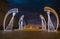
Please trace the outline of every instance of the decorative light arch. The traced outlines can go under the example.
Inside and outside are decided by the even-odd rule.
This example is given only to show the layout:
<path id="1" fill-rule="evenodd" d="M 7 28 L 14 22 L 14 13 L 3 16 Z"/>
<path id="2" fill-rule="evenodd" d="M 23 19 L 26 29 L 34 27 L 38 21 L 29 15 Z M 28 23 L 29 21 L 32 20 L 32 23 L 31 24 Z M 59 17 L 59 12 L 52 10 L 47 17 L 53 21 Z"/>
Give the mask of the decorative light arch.
<path id="1" fill-rule="evenodd" d="M 59 24 L 59 19 L 58 15 L 56 11 L 50 7 L 46 6 L 45 8 L 44 6 L 44 11 L 46 11 L 50 10 L 50 12 L 53 12 L 51 13 L 55 15 L 57 20 L 55 21 L 57 21 L 57 25 L 55 26 L 57 26 L 55 30 L 56 31 L 57 31 Z"/>
<path id="2" fill-rule="evenodd" d="M 17 12 L 18 14 L 18 8 L 14 8 L 10 10 L 9 10 L 5 16 L 3 23 L 3 27 L 4 31 L 7 31 L 7 28 L 5 28 L 5 23 L 8 16 L 8 15 L 12 13 L 12 17 L 7 27 L 9 26 L 13 26 L 13 21 L 14 17 L 16 14 Z"/>

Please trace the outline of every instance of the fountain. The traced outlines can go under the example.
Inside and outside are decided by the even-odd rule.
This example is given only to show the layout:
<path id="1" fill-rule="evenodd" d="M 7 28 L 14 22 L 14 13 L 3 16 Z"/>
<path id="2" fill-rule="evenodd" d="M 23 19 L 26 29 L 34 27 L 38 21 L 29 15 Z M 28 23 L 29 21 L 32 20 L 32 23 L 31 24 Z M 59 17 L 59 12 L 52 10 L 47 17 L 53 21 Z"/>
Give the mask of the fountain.
<path id="1" fill-rule="evenodd" d="M 23 28 L 23 21 L 24 15 L 22 15 L 19 20 L 19 30 L 22 30 Z"/>
<path id="2" fill-rule="evenodd" d="M 14 8 L 10 10 L 9 10 L 5 16 L 3 23 L 3 27 L 4 31 L 12 31 L 13 27 L 14 16 L 15 16 L 17 12 L 18 14 L 18 8 Z M 5 23 L 7 18 L 9 14 L 11 14 L 12 12 L 12 17 L 7 27 L 5 27 Z"/>
<path id="3" fill-rule="evenodd" d="M 46 23 L 45 19 L 41 14 L 40 16 L 42 23 L 42 30 L 46 30 Z"/>

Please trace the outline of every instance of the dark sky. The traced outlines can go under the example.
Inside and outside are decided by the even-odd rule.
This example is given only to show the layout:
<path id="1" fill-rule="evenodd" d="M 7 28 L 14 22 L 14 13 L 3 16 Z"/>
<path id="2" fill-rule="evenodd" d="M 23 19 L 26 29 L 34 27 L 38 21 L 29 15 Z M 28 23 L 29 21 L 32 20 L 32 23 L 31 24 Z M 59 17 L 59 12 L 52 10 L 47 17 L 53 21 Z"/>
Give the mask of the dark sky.
<path id="1" fill-rule="evenodd" d="M 19 7 L 20 9 L 20 7 L 24 8 L 22 7 L 27 8 L 34 8 L 32 9 L 37 8 L 44 6 L 42 7 L 46 6 L 50 6 L 56 8 L 56 7 L 60 7 L 59 2 L 60 4 L 60 1 L 58 0 L 7 0 L 9 6 L 13 7 L 16 6 L 14 7 Z"/>
<path id="2" fill-rule="evenodd" d="M 45 16 L 46 14 L 44 12 L 44 7 L 47 6 L 51 7 L 56 10 L 59 15 L 59 18 L 60 16 L 59 12 L 60 14 L 60 0 L 7 0 L 8 5 L 7 9 L 8 7 L 8 10 L 12 8 L 19 8 L 19 14 L 17 14 L 17 16 L 21 16 L 23 13 L 26 17 L 26 19 L 32 19 L 28 21 L 30 21 L 35 23 L 40 23 L 39 20 L 40 20 L 39 15 L 41 14 Z M 39 22 L 37 22 L 37 21 L 38 21 Z"/>
<path id="3" fill-rule="evenodd" d="M 19 8 L 19 13 L 21 11 L 25 12 L 24 11 L 27 12 L 25 11 L 30 12 L 28 11 L 33 12 L 37 12 L 41 13 L 39 12 L 43 13 L 43 10 L 45 6 L 47 6 L 51 7 L 57 11 L 59 14 L 60 10 L 60 1 L 58 0 L 7 0 L 8 4 L 8 10 L 15 7 Z M 26 14 L 27 13 L 25 13 L 25 14 Z"/>

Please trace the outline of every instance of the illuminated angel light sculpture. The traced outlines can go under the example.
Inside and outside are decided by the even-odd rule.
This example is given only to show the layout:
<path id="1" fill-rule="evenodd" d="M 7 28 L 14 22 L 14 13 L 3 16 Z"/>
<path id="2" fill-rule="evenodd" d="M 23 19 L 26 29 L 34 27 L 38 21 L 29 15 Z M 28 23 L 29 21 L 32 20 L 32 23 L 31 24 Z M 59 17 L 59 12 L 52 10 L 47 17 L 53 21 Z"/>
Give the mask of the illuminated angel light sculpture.
<path id="1" fill-rule="evenodd" d="M 40 16 L 42 23 L 42 30 L 46 30 L 46 22 L 45 18 L 41 15 Z"/>
<path id="2" fill-rule="evenodd" d="M 48 19 L 48 32 L 52 31 L 52 33 L 55 29 L 55 28 L 51 20 L 50 15 L 50 10 L 47 11 Z"/>
<path id="3" fill-rule="evenodd" d="M 19 20 L 19 30 L 22 30 L 23 28 L 23 21 L 24 15 L 22 15 Z"/>
<path id="4" fill-rule="evenodd" d="M 15 16 L 17 12 L 18 14 L 18 8 L 14 8 L 10 10 L 9 10 L 5 16 L 3 23 L 3 27 L 4 31 L 12 31 L 13 27 L 14 16 Z M 7 26 L 6 28 L 5 24 L 6 20 L 9 14 L 11 14 L 12 12 L 12 17 L 8 25 Z"/>
<path id="5" fill-rule="evenodd" d="M 59 25 L 59 19 L 57 14 L 55 10 L 49 7 L 44 7 L 44 11 L 46 11 L 48 16 L 48 32 L 54 32 L 57 31 Z M 56 29 L 53 24 L 50 18 L 50 14 L 52 13 L 53 14 L 56 16 L 56 19 L 57 19 L 57 25 L 56 25 Z M 50 31 L 50 28 L 52 28 L 52 31 Z M 50 12 L 51 12 L 51 13 Z"/>

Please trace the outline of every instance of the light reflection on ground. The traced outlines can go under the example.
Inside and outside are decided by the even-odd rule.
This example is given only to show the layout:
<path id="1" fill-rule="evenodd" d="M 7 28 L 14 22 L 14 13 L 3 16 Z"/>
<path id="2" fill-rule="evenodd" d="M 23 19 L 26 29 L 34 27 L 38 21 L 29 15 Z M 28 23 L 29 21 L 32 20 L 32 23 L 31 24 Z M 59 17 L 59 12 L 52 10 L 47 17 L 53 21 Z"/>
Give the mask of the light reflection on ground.
<path id="1" fill-rule="evenodd" d="M 48 32 L 38 31 L 34 32 L 36 31 L 27 31 L 29 32 L 25 31 L 21 31 L 17 32 L 19 31 L 6 32 L 0 31 L 0 39 L 59 39 L 60 37 L 60 32 L 56 33 L 57 32 Z"/>

